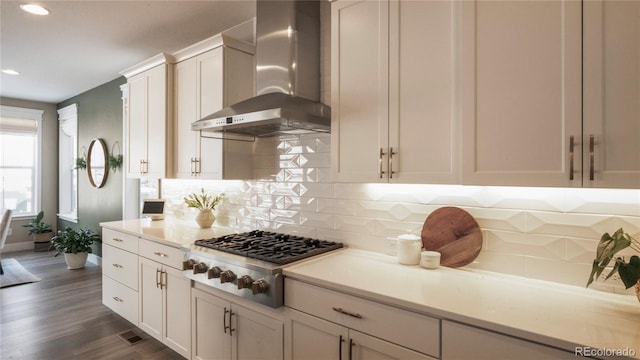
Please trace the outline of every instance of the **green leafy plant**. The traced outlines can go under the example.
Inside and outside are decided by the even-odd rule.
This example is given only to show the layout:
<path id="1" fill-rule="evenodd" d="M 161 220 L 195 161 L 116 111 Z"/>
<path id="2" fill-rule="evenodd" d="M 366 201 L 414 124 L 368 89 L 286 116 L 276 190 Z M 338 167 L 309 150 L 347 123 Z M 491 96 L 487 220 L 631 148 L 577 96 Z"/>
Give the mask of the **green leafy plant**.
<path id="1" fill-rule="evenodd" d="M 223 199 L 224 195 L 222 193 L 214 197 L 209 194 L 205 192 L 204 188 L 201 188 L 200 194 L 192 193 L 183 198 L 188 207 L 196 208 L 200 210 L 214 210 L 216 205 Z"/>
<path id="2" fill-rule="evenodd" d="M 73 253 L 73 254 L 86 252 L 88 253 L 92 253 L 91 245 L 95 242 L 100 241 L 99 235 L 90 230 L 81 228 L 76 230 L 75 228 L 67 227 L 63 230 L 58 231 L 57 235 L 52 238 L 51 243 L 53 248 L 57 250 L 57 253 L 53 256 L 57 256 L 62 253 Z"/>
<path id="3" fill-rule="evenodd" d="M 109 156 L 108 154 L 108 162 L 109 168 L 114 171 L 115 171 L 121 167 L 123 160 L 123 155 L 117 155 L 115 156 L 110 154 Z"/>
<path id="4" fill-rule="evenodd" d="M 633 255 L 630 257 L 629 262 L 626 262 L 623 257 L 617 257 L 614 259 L 615 254 L 624 249 L 629 247 L 640 254 L 640 242 L 632 237 L 621 228 L 612 235 L 608 233 L 603 234 L 597 248 L 596 258 L 594 259 L 590 276 L 587 283 L 587 287 L 596 279 L 599 277 L 613 259 L 615 262 L 613 268 L 606 277 L 605 280 L 609 279 L 614 273 L 618 272 L 621 280 L 627 289 L 635 285 L 640 279 L 640 257 Z"/>
<path id="5" fill-rule="evenodd" d="M 87 167 L 87 163 L 85 159 L 81 157 L 80 158 L 76 158 L 75 163 L 77 169 L 86 169 Z"/>
<path id="6" fill-rule="evenodd" d="M 44 212 L 40 211 L 35 218 L 28 223 L 21 226 L 30 229 L 28 235 L 38 234 L 52 232 L 51 225 L 43 222 Z"/>

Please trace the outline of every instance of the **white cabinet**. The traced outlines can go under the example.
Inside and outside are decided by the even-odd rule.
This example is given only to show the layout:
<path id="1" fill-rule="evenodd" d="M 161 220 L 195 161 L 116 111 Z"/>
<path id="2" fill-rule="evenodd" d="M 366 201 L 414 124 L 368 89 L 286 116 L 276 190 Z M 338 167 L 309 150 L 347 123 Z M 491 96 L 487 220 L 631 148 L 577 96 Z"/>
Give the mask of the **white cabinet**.
<path id="1" fill-rule="evenodd" d="M 181 178 L 226 179 L 245 179 L 251 177 L 251 162 L 252 144 L 244 141 L 220 140 L 220 134 L 201 133 L 191 130 L 192 123 L 225 107 L 250 97 L 254 94 L 254 62 L 252 54 L 219 43 L 217 47 L 178 63 L 175 68 L 175 96 L 176 142 L 175 147 L 176 177 Z M 208 41 L 214 41 L 219 38 L 213 38 Z"/>
<path id="2" fill-rule="evenodd" d="M 190 301 L 191 281 L 183 276 L 182 270 L 172 267 L 179 258 L 180 250 L 152 242 L 141 238 L 139 264 L 140 268 L 139 316 L 139 327 L 143 330 L 185 357 L 189 359 L 191 351 L 191 324 Z M 158 257 L 160 261 L 149 260 Z"/>
<path id="3" fill-rule="evenodd" d="M 102 262 L 103 266 L 102 289 L 102 300 L 105 305 L 132 323 L 138 326 L 138 241 L 137 237 L 107 229 L 103 229 L 102 236 Z"/>
<path id="4" fill-rule="evenodd" d="M 270 317 L 234 302 L 213 295 L 195 287 L 192 291 L 192 339 L 193 359 L 283 359 L 283 324 L 281 320 Z"/>
<path id="5" fill-rule="evenodd" d="M 581 2 L 562 1 L 463 1 L 462 66 L 462 184 L 553 186 L 581 186 L 581 76 Z"/>
<path id="6" fill-rule="evenodd" d="M 640 1 L 603 1 L 595 0 L 583 2 L 584 30 L 584 99 L 583 103 L 584 129 L 582 137 L 578 137 L 577 141 L 581 143 L 583 151 L 584 174 L 583 183 L 584 187 L 611 187 L 640 188 L 640 107 L 637 102 L 640 97 Z"/>
<path id="7" fill-rule="evenodd" d="M 548 359 L 576 359 L 576 354 L 541 345 L 520 339 L 457 323 L 442 320 L 442 360 L 459 360 L 476 359 L 480 360 L 509 359 L 529 360 Z"/>
<path id="8" fill-rule="evenodd" d="M 440 357 L 440 320 L 416 313 L 290 279 L 285 279 L 285 306 L 296 311 L 287 311 L 285 344 L 287 359 L 316 358 L 339 359 L 341 354 L 343 359 L 376 359 L 380 358 L 393 359 L 430 359 Z M 307 316 L 299 312 L 311 315 Z"/>
<path id="9" fill-rule="evenodd" d="M 168 63 L 166 57 L 162 55 L 144 63 L 143 67 L 151 64 L 156 65 L 141 72 L 134 70 L 127 70 L 123 72 L 128 78 L 127 116 L 125 120 L 125 143 L 126 175 L 132 177 L 164 178 L 172 171 L 171 154 L 172 147 L 170 133 L 172 115 L 171 110 L 172 102 L 170 97 L 169 88 L 172 84 L 172 65 Z"/>
<path id="10" fill-rule="evenodd" d="M 458 176 L 457 146 L 456 83 L 458 58 L 455 38 L 459 24 L 459 2 L 432 1 L 339 1 L 332 3 L 332 173 L 334 181 L 422 183 L 456 183 Z"/>
<path id="11" fill-rule="evenodd" d="M 307 360 L 315 359 L 319 360 L 344 359 L 399 359 L 435 359 L 428 356 L 394 344 L 325 320 L 290 309 L 287 313 L 287 320 L 285 324 L 285 345 L 285 359 L 292 360 L 302 359 Z"/>

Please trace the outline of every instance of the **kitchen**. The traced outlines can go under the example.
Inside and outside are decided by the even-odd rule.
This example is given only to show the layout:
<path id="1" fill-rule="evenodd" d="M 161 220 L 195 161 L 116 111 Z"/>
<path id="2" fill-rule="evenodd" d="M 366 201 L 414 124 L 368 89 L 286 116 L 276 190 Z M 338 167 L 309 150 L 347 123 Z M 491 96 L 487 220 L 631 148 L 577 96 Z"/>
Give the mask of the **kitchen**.
<path id="1" fill-rule="evenodd" d="M 308 134 L 297 136 L 261 138 L 252 143 L 256 150 L 251 160 L 254 180 L 191 180 L 187 169 L 185 179 L 174 179 L 172 175 L 161 181 L 143 179 L 139 187 L 134 186 L 133 195 L 129 191 L 132 180 L 123 175 L 130 170 L 139 169 L 139 164 L 110 173 L 103 188 L 92 188 L 85 177 L 78 177 L 79 194 L 78 209 L 81 224 L 99 230 L 99 223 L 139 217 L 135 198 L 137 189 L 143 189 L 143 197 L 161 197 L 167 200 L 168 211 L 164 223 L 187 224 L 197 231 L 193 218 L 195 214 L 184 207 L 182 197 L 203 187 L 210 193 L 224 193 L 226 200 L 218 209 L 217 227 L 229 224 L 235 232 L 256 229 L 272 229 L 282 233 L 298 234 L 314 238 L 344 243 L 351 251 L 364 250 L 381 256 L 380 269 L 397 272 L 398 276 L 429 282 L 434 273 L 418 267 L 407 267 L 390 263 L 384 255 L 395 254 L 392 238 L 404 233 L 420 234 L 425 218 L 440 207 L 451 206 L 463 208 L 473 215 L 480 225 L 483 236 L 482 250 L 474 262 L 461 269 L 452 272 L 442 267 L 435 274 L 458 276 L 479 277 L 478 283 L 494 288 L 508 287 L 509 281 L 517 282 L 520 277 L 530 279 L 535 290 L 546 285 L 560 286 L 559 293 L 571 288 L 587 298 L 619 292 L 625 292 L 624 302 L 618 306 L 620 321 L 626 321 L 628 331 L 637 335 L 638 311 L 638 304 L 631 292 L 614 279 L 594 284 L 587 290 L 583 289 L 590 271 L 598 241 L 603 233 L 612 232 L 622 227 L 637 239 L 640 231 L 640 197 L 638 181 L 638 152 L 629 149 L 638 149 L 638 121 L 625 128 L 634 141 L 621 141 L 629 146 L 626 156 L 628 172 L 615 169 L 609 174 L 596 169 L 594 176 L 601 178 L 617 177 L 616 173 L 623 173 L 627 183 L 600 185 L 589 180 L 589 136 L 585 137 L 585 150 L 582 150 L 582 129 L 576 130 L 574 169 L 569 171 L 569 138 L 576 122 L 567 120 L 555 137 L 550 135 L 540 147 L 537 135 L 556 129 L 558 125 L 552 122 L 540 123 L 536 116 L 559 116 L 535 111 L 537 106 L 529 106 L 541 103 L 552 109 L 562 109 L 562 119 L 578 119 L 582 125 L 581 102 L 575 102 L 575 95 L 581 93 L 583 85 L 574 82 L 580 75 L 580 68 L 574 65 L 580 62 L 580 52 L 570 46 L 580 42 L 580 17 L 574 17 L 581 12 L 573 8 L 578 3 L 569 2 L 566 14 L 575 15 L 562 21 L 567 36 L 579 36 L 565 39 L 562 59 L 568 59 L 568 66 L 559 73 L 553 66 L 559 56 L 535 58 L 542 63 L 537 71 L 552 69 L 550 77 L 561 76 L 563 80 L 562 95 L 557 90 L 541 91 L 536 81 L 542 76 L 533 72 L 523 79 L 507 84 L 517 87 L 516 91 L 506 88 L 502 82 L 512 78 L 514 73 L 522 70 L 507 61 L 529 59 L 531 55 L 524 45 L 517 47 L 522 57 L 496 57 L 494 63 L 482 58 L 478 59 L 478 66 L 484 71 L 475 76 L 456 76 L 470 70 L 470 66 L 454 56 L 456 51 L 465 51 L 452 46 L 454 35 L 462 37 L 466 45 L 474 35 L 464 32 L 467 28 L 458 28 L 454 19 L 460 15 L 465 22 L 470 15 L 475 21 L 499 19 L 505 23 L 494 22 L 503 26 L 514 26 L 509 20 L 516 17 L 506 16 L 500 12 L 527 14 L 524 10 L 486 6 L 475 9 L 468 4 L 442 2 L 428 12 L 436 18 L 426 24 L 439 27 L 431 32 L 434 39 L 425 38 L 422 31 L 412 40 L 413 33 L 403 33 L 397 18 L 401 16 L 428 16 L 417 9 L 398 7 L 397 3 L 366 5 L 362 8 L 347 6 L 348 2 L 339 1 L 331 4 L 323 3 L 321 7 L 321 87 L 320 100 L 332 108 L 331 134 Z M 383 292 L 388 288 L 390 292 L 403 293 L 387 282 L 382 289 L 345 289 L 351 280 L 347 277 L 328 286 L 326 282 L 332 279 L 323 279 L 315 275 L 315 281 L 335 290 L 336 286 L 347 294 L 360 295 L 367 301 L 376 300 L 386 304 L 396 305 L 398 314 L 404 311 L 426 315 L 425 325 L 435 318 L 453 320 L 455 324 L 465 324 L 514 337 L 507 338 L 511 344 L 519 344 L 522 340 L 551 346 L 554 350 L 561 349 L 574 357 L 571 340 L 561 335 L 570 331 L 558 326 L 553 335 L 530 319 L 522 319 L 509 312 L 510 321 L 477 320 L 482 316 L 463 314 L 471 309 L 443 310 L 440 304 L 427 309 L 417 306 L 415 299 L 391 299 L 392 295 Z M 80 112 L 96 101 L 110 101 L 108 112 L 109 122 L 124 125 L 120 86 L 126 83 L 126 79 L 119 78 L 100 87 L 59 103 L 52 111 L 78 102 L 80 135 L 78 141 L 86 146 L 93 137 L 106 138 L 111 152 L 117 152 L 117 148 L 112 149 L 113 143 L 118 140 L 125 150 L 126 142 L 122 129 L 89 119 Z M 409 96 L 397 97 L 406 88 L 397 88 L 406 84 L 410 87 L 424 79 L 412 73 L 404 73 L 401 69 L 415 69 L 422 64 L 411 64 L 411 59 L 425 59 L 435 46 L 441 46 L 438 57 L 432 65 L 433 73 L 421 74 L 439 85 L 433 94 L 425 92 L 427 99 L 413 99 Z M 476 96 L 476 123 L 488 127 L 476 130 L 478 136 L 469 138 L 468 128 L 455 121 L 458 107 L 453 106 L 456 95 L 468 100 L 467 94 L 458 94 L 459 89 L 475 89 L 479 92 Z M 501 54 L 500 43 L 509 50 L 519 38 L 511 39 L 499 26 L 491 27 L 492 22 L 480 23 L 477 28 L 488 31 L 479 34 L 490 38 L 478 37 L 476 48 L 486 50 L 478 55 Z M 428 111 L 435 111 L 436 119 L 450 119 L 448 123 L 440 120 L 429 123 L 429 131 L 411 131 L 410 120 L 392 120 L 400 123 L 395 125 L 377 114 L 381 112 L 392 114 L 406 110 L 423 113 L 425 108 L 419 106 L 422 102 L 429 105 Z M 514 93 L 520 94 L 519 98 L 510 100 L 514 106 L 524 107 L 533 114 L 496 131 L 490 131 L 502 119 L 508 119 L 517 109 L 505 109 L 501 114 L 495 103 Z M 364 26 L 344 29 L 341 48 L 334 39 L 339 29 L 335 29 L 343 4 L 347 10 L 355 9 L 352 16 L 362 16 L 362 18 L 347 18 L 346 25 L 357 21 L 371 21 Z M 493 299 L 509 309 L 511 305 L 499 299 L 520 298 L 506 289 L 495 294 L 476 293 L 486 297 L 486 301 L 481 301 L 482 308 L 472 310 L 489 313 L 499 311 L 489 305 Z M 381 146 L 386 153 L 390 146 L 417 146 L 422 144 L 433 145 L 415 149 L 420 156 L 408 156 L 399 151 L 394 164 L 390 155 L 377 153 Z M 378 52 L 398 48 L 405 42 L 397 41 L 399 34 L 406 35 L 410 45 L 425 41 L 430 46 L 406 46 L 407 57 L 388 57 Z M 363 330 L 354 325 L 352 334 L 369 334 L 377 338 L 392 339 L 391 343 L 404 348 L 417 349 L 402 342 L 408 338 L 396 340 L 379 334 L 380 328 Z M 372 118 L 379 120 L 376 127 L 355 127 L 359 136 L 349 133 L 349 123 L 340 121 L 350 116 L 354 122 Z M 388 77 L 383 76 L 370 88 L 382 91 L 364 91 L 361 86 L 364 78 L 371 82 L 380 66 L 388 68 Z M 419 351 L 423 355 L 446 358 L 448 350 L 436 346 Z M 311 281 L 305 270 L 313 266 L 311 262 L 308 268 L 303 265 L 289 275 L 294 279 Z M 398 37 L 389 36 L 388 42 L 380 42 L 379 33 L 370 31 L 372 25 Z M 491 93 L 481 92 L 482 87 L 460 82 L 475 78 L 481 85 L 495 90 Z M 376 23 L 377 17 L 368 15 L 388 11 L 388 22 Z M 466 146 L 475 140 L 478 153 L 471 159 Z M 579 308 L 585 304 L 557 303 L 558 309 Z M 312 316 L 316 320 L 329 320 L 329 324 L 343 323 L 342 319 L 333 320 L 324 316 Z M 304 301 L 298 310 L 307 314 L 314 314 L 313 309 L 303 308 L 310 301 Z M 532 303 L 527 311 L 538 308 L 547 309 L 548 304 Z M 535 146 L 536 151 L 519 151 L 520 144 Z M 590 96 L 587 81 L 594 80 L 584 76 L 584 96 Z M 387 273 L 370 270 L 371 274 L 390 280 Z M 498 139 L 505 147 L 491 147 L 496 141 L 496 134 L 506 134 Z M 521 296 L 528 299 L 532 287 L 523 287 Z M 54 199 L 48 212 L 50 218 L 57 212 Z M 17 106 L 18 102 L 3 98 L 3 105 Z M 553 300 L 555 292 L 549 290 L 539 292 Z M 574 318 L 567 318 L 564 326 L 577 326 Z M 355 254 L 352 260 L 354 269 L 358 268 L 360 259 Z M 503 35 L 500 41 L 486 43 L 481 41 Z M 498 279 L 484 277 L 485 270 L 497 275 Z M 393 138 L 408 139 L 400 145 L 393 144 Z M 609 338 L 596 330 L 592 329 L 596 338 Z M 463 111 L 469 108 L 463 104 L 462 117 L 466 120 L 471 116 Z M 488 110 L 500 113 L 495 118 L 486 116 Z M 417 170 L 411 173 L 401 171 L 411 165 Z M 584 116 L 600 112 L 585 108 Z M 58 230 L 68 224 L 61 219 L 57 225 Z M 100 262 L 101 249 L 96 249 L 96 262 Z M 13 248 L 19 247 L 14 239 L 8 239 Z M 584 57 L 583 66 L 588 67 L 590 57 Z M 541 31 L 535 36 L 550 36 L 554 35 Z M 505 71 L 506 76 L 495 76 L 498 70 Z M 503 154 L 512 155 L 516 160 L 504 159 Z M 598 102 L 585 101 L 584 106 L 592 106 Z M 590 14 L 588 4 L 584 6 L 585 16 Z M 503 284 L 498 274 L 508 275 Z M 334 88 L 338 79 L 344 88 Z M 618 344 L 617 347 L 634 347 L 630 344 Z M 594 346 L 574 339 L 576 344 Z M 523 162 L 531 167 L 521 171 Z M 444 43 L 436 41 L 443 38 L 452 40 Z M 335 54 L 348 54 L 344 60 Z M 603 161 L 596 153 L 598 166 Z M 391 171 L 400 169 L 398 174 L 387 174 Z M 358 104 L 354 111 L 348 104 Z M 528 123 L 537 124 L 538 128 L 531 128 Z M 546 11 L 558 10 L 551 5 Z M 557 104 L 557 98 L 562 98 L 564 103 Z M 289 347 L 285 347 L 284 354 L 288 356 Z M 345 73 L 353 78 L 337 76 Z M 605 159 L 610 163 L 617 164 L 615 160 Z M 414 19 L 407 24 L 415 24 L 418 20 Z M 559 44 L 549 41 L 550 47 Z M 400 135 L 393 132 L 407 130 Z M 329 17 L 332 21 L 331 26 L 327 26 Z M 275 318 L 283 315 L 270 313 Z M 329 299 L 332 293 L 322 295 Z M 445 337 L 445 328 L 442 324 L 442 333 Z M 599 345 L 610 349 L 612 345 Z M 600 293 L 592 288 L 605 290 Z M 610 149 L 613 154 L 620 150 Z M 619 110 L 622 105 L 614 103 Z M 585 55 L 590 50 L 585 46 Z M 407 107 L 402 107 L 407 98 Z M 54 128 L 54 137 L 59 131 Z M 547 148 L 558 151 L 543 151 Z M 158 222 L 153 222 L 151 226 L 157 226 Z M 352 14 L 346 11 L 344 17 Z M 524 328 L 519 324 L 528 323 Z M 554 314 L 562 319 L 562 314 Z M 381 97 L 388 100 L 378 101 Z M 537 280 L 547 281 L 540 284 Z M 566 289 L 563 285 L 573 286 Z M 497 158 L 505 162 L 500 164 Z M 479 168 L 473 169 L 475 163 Z M 363 300 L 359 297 L 353 301 Z"/>

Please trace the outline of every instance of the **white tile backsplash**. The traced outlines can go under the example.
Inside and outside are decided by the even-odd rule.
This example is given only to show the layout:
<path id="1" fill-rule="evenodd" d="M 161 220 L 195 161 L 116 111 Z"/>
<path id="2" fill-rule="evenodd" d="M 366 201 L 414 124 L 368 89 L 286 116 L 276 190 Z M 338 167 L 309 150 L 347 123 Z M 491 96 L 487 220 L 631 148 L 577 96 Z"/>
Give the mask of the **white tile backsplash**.
<path id="1" fill-rule="evenodd" d="M 581 286 L 586 284 L 598 242 L 603 232 L 613 232 L 621 226 L 634 237 L 640 238 L 640 190 L 468 186 L 334 183 L 330 182 L 330 134 L 321 134 L 265 139 L 259 139 L 255 145 L 256 152 L 254 176 L 263 180 L 237 181 L 162 180 L 163 197 L 169 200 L 173 208 L 180 208 L 182 197 L 203 187 L 210 192 L 225 192 L 224 215 L 230 225 L 240 231 L 264 228 L 342 242 L 351 247 L 384 253 L 395 251 L 388 239 L 407 232 L 420 234 L 426 216 L 441 206 L 459 206 L 475 217 L 483 231 L 483 248 L 476 260 L 467 267 Z M 619 281 L 611 280 L 591 286 L 606 291 L 628 293 Z M 184 211 L 185 217 L 195 216 L 193 212 Z"/>

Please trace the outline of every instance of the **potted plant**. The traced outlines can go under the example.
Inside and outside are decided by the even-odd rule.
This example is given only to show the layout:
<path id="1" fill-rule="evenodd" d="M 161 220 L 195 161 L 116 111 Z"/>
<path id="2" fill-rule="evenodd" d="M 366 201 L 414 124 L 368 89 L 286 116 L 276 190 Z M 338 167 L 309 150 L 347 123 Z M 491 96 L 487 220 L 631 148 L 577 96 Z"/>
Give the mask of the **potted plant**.
<path id="1" fill-rule="evenodd" d="M 50 224 L 43 222 L 44 212 L 40 211 L 34 219 L 33 219 L 27 224 L 21 225 L 24 227 L 29 229 L 28 235 L 31 236 L 34 242 L 34 249 L 37 251 L 47 251 L 49 248 L 49 242 L 51 239 L 51 234 L 53 231 Z"/>
<path id="2" fill-rule="evenodd" d="M 199 213 L 196 217 L 196 221 L 201 228 L 210 228 L 215 220 L 215 215 L 212 213 L 215 207 L 223 198 L 224 194 L 220 194 L 214 197 L 205 192 L 204 188 L 201 188 L 200 194 L 194 193 L 189 194 L 184 200 L 188 207 L 198 209 Z"/>
<path id="3" fill-rule="evenodd" d="M 622 257 L 613 258 L 618 252 L 624 249 L 629 248 L 640 254 L 640 242 L 632 237 L 621 228 L 612 235 L 608 233 L 603 234 L 597 248 L 596 258 L 594 259 L 590 276 L 587 283 L 587 287 L 596 279 L 599 277 L 613 259 L 615 262 L 613 268 L 605 278 L 605 280 L 609 279 L 616 271 L 627 289 L 634 286 L 639 300 L 640 300 L 640 257 L 634 254 L 630 257 L 628 262 Z"/>
<path id="4" fill-rule="evenodd" d="M 65 260 L 68 269 L 79 269 L 85 266 L 88 254 L 92 252 L 91 245 L 95 242 L 100 240 L 99 235 L 90 230 L 81 228 L 77 230 L 67 226 L 64 230 L 58 231 L 57 235 L 51 239 L 52 247 L 58 251 L 54 256 L 58 256 L 60 253 L 64 253 Z"/>

